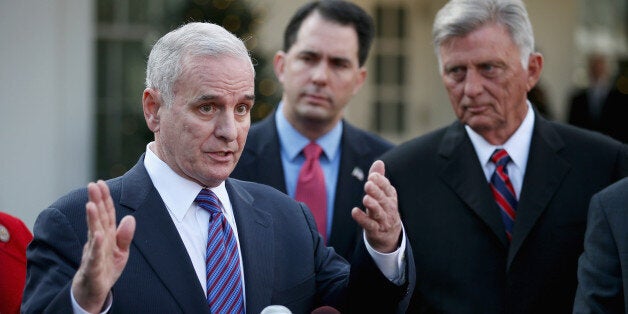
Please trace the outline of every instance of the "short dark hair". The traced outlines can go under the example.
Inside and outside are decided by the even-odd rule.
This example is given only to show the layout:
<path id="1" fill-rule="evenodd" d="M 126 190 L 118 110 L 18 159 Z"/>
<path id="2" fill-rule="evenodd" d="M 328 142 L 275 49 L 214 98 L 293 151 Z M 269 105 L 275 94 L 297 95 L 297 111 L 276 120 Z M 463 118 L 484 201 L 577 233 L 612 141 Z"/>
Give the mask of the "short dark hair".
<path id="1" fill-rule="evenodd" d="M 296 41 L 297 34 L 303 21 L 314 12 L 318 12 L 324 19 L 344 26 L 349 25 L 355 29 L 358 39 L 358 59 L 360 67 L 365 64 L 374 35 L 374 25 L 372 17 L 360 7 L 350 2 L 342 0 L 321 0 L 308 3 L 298 9 L 292 17 L 285 30 L 284 35 L 284 44 L 283 49 L 286 53 Z"/>

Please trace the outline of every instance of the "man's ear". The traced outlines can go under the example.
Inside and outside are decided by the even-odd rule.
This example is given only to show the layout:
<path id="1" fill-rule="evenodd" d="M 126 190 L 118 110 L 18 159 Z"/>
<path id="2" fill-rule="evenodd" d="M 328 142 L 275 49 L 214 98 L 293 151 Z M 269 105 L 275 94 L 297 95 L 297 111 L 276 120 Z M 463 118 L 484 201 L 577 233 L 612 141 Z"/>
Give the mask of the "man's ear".
<path id="1" fill-rule="evenodd" d="M 156 89 L 146 88 L 143 93 L 142 101 L 144 117 L 148 127 L 154 134 L 159 131 L 160 114 L 160 110 L 162 106 L 164 106 L 161 95 Z"/>
<path id="2" fill-rule="evenodd" d="M 364 84 L 366 80 L 367 75 L 367 71 L 365 66 L 363 66 L 358 69 L 358 74 L 356 84 L 352 93 L 354 96 L 359 91 Z"/>
<path id="3" fill-rule="evenodd" d="M 527 71 L 528 73 L 527 91 L 529 91 L 536 85 L 540 78 L 543 66 L 543 56 L 539 53 L 534 53 L 530 54 Z"/>
<path id="4" fill-rule="evenodd" d="M 276 76 L 279 81 L 279 82 L 284 83 L 283 80 L 283 75 L 285 68 L 285 58 L 287 57 L 286 53 L 282 51 L 278 51 L 275 55 L 273 59 L 273 68 Z"/>

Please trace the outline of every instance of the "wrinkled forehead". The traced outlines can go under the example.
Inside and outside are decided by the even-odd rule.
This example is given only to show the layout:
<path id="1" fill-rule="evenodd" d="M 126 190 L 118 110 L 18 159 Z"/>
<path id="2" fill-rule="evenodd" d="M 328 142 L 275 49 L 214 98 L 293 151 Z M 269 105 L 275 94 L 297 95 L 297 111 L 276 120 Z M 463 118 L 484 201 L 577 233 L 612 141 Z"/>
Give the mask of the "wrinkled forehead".
<path id="1" fill-rule="evenodd" d="M 174 92 L 201 93 L 205 93 L 213 90 L 215 92 L 219 91 L 226 94 L 254 94 L 254 72 L 250 64 L 250 60 L 235 56 L 226 55 L 218 56 L 191 56 L 182 65 L 181 73 L 175 83 Z"/>
<path id="2" fill-rule="evenodd" d="M 238 61 L 238 66 L 242 66 L 246 67 L 250 70 L 253 75 L 255 75 L 255 69 L 251 58 L 248 54 L 244 52 L 240 53 L 231 52 L 213 53 L 195 53 L 191 51 L 185 51 L 182 55 L 179 61 L 178 68 L 184 69 L 190 65 L 200 62 L 222 62 L 225 60 L 231 60 Z"/>
<path id="3" fill-rule="evenodd" d="M 188 55 L 181 59 L 179 75 L 177 81 L 193 74 L 219 78 L 236 78 L 241 81 L 249 80 L 253 83 L 255 75 L 255 70 L 249 57 L 244 57 L 236 55 L 223 54 L 221 55 Z"/>

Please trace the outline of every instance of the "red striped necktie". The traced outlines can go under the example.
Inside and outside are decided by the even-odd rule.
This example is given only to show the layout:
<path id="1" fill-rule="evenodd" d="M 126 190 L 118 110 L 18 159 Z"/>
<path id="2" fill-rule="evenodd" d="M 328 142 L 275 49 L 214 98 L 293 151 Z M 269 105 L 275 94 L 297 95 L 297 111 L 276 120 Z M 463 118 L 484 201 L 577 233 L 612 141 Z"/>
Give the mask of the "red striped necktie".
<path id="1" fill-rule="evenodd" d="M 507 236 L 510 241 L 512 238 L 512 234 L 516 213 L 518 201 L 506 167 L 511 160 L 511 159 L 505 149 L 496 149 L 490 159 L 496 166 L 495 170 L 490 179 L 490 185 L 494 198 L 500 209 L 502 219 L 504 223 Z"/>

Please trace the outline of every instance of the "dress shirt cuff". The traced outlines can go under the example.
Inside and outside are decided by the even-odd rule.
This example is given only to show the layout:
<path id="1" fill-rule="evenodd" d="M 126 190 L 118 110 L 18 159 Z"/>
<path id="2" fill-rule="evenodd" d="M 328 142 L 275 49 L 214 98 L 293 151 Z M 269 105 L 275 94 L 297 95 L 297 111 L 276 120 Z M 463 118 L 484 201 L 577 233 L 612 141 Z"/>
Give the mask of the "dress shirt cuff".
<path id="1" fill-rule="evenodd" d="M 372 248 L 366 238 L 366 234 L 364 231 L 363 234 L 364 242 L 367 250 L 373 259 L 375 263 L 385 277 L 393 283 L 400 286 L 406 283 L 406 269 L 405 250 L 407 241 L 406 240 L 406 232 L 402 224 L 402 240 L 400 246 L 396 251 L 389 253 L 381 253 Z"/>
<path id="2" fill-rule="evenodd" d="M 70 292 L 73 311 L 73 314 L 91 314 L 82 308 L 81 308 L 77 301 L 76 302 L 72 289 L 73 291 L 72 287 Z M 107 313 L 110 309 L 112 305 L 112 295 L 111 291 L 110 291 L 105 301 L 103 308 L 100 313 L 101 314 Z"/>

